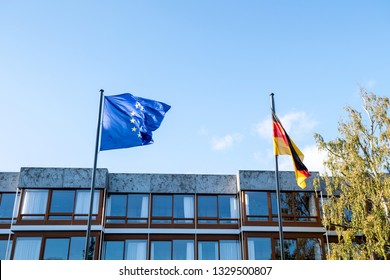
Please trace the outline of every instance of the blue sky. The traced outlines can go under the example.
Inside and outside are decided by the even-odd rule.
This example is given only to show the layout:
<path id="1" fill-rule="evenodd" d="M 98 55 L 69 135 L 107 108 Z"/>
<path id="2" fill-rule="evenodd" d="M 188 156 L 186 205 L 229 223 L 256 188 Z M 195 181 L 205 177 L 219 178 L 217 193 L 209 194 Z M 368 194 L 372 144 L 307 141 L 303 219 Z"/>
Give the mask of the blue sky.
<path id="1" fill-rule="evenodd" d="M 337 137 L 337 126 L 346 105 L 360 108 L 359 85 L 382 96 L 389 96 L 390 54 L 390 1 L 260 1 L 177 0 L 157 1 L 2 1 L 0 3 L 0 95 L 1 99 L 0 122 L 1 135 L 0 156 L 0 171 L 18 171 L 22 167 L 92 167 L 93 162 L 100 88 L 104 89 L 106 96 L 128 92 L 138 96 L 162 101 L 172 106 L 160 128 L 154 134 L 155 143 L 148 146 L 99 152 L 98 167 L 108 168 L 110 172 L 235 174 L 239 170 L 274 170 L 274 160 L 272 152 L 269 93 L 274 92 L 277 113 L 291 137 L 305 154 L 304 162 L 309 170 L 320 171 L 322 155 L 317 152 L 313 135 L 316 131 L 328 141 Z M 291 157 L 282 157 L 281 170 L 292 170 Z"/>

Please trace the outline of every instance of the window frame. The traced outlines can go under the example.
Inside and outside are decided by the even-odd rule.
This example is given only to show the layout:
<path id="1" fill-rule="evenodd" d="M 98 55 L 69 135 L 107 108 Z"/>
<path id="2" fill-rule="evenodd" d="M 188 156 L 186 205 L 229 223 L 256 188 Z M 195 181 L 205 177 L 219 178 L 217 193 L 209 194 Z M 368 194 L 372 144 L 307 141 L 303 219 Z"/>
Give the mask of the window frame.
<path id="1" fill-rule="evenodd" d="M 238 194 L 196 194 L 196 208 L 195 206 L 196 213 L 197 228 L 238 228 L 240 224 L 240 213 L 239 198 Z M 234 197 L 237 210 L 237 218 L 221 218 L 220 201 L 220 197 Z M 200 197 L 210 197 L 215 195 L 216 199 L 216 207 L 217 215 L 216 217 L 210 216 L 199 216 L 200 205 L 199 201 Z M 205 222 L 204 223 L 201 221 L 215 221 L 215 223 L 211 223 Z"/>
<path id="2" fill-rule="evenodd" d="M 278 217 L 277 210 L 273 206 L 277 204 L 273 202 L 273 197 L 277 195 L 275 191 L 266 191 L 246 190 L 242 192 L 243 225 L 251 226 L 262 225 L 267 225 L 274 226 L 278 225 Z M 321 221 L 319 203 L 319 199 L 315 191 L 284 191 L 280 193 L 283 195 L 293 196 L 292 197 L 291 213 L 282 213 L 283 224 L 289 226 L 302 226 L 317 227 L 322 225 Z M 268 219 L 260 220 L 252 220 L 249 218 L 263 217 L 267 217 L 264 215 L 260 216 L 254 215 L 248 215 L 246 207 L 247 205 L 247 199 L 246 194 L 249 192 L 262 192 L 267 193 L 268 209 Z M 301 215 L 297 214 L 297 210 L 295 206 L 297 204 L 296 199 L 296 195 L 302 195 L 304 194 L 310 194 L 314 199 L 315 209 L 316 215 L 309 216 Z"/>
<path id="3" fill-rule="evenodd" d="M 129 227 L 144 228 L 148 227 L 149 223 L 150 216 L 151 210 L 151 195 L 148 193 L 108 193 L 107 195 L 104 219 L 106 227 L 111 228 L 113 227 L 118 228 Z M 140 195 L 147 196 L 148 202 L 147 209 L 147 213 L 146 217 L 128 217 L 129 205 L 129 197 L 132 195 Z M 126 196 L 124 208 L 125 216 L 115 215 L 108 215 L 108 210 L 109 212 L 108 206 L 109 200 L 111 196 Z M 133 221 L 143 221 L 141 222 L 131 222 Z M 122 220 L 124 222 L 118 222 Z"/>
<path id="4" fill-rule="evenodd" d="M 49 225 L 83 225 L 87 224 L 88 220 L 88 213 L 80 213 L 82 214 L 75 213 L 76 209 L 77 197 L 77 192 L 90 192 L 90 189 L 70 188 L 44 188 L 46 189 L 38 188 L 26 188 L 22 190 L 20 198 L 21 203 L 20 204 L 16 220 L 16 224 L 31 225 L 31 224 L 38 225 L 46 224 Z M 47 196 L 45 208 L 45 212 L 37 214 L 22 214 L 24 200 L 26 196 L 26 192 L 35 190 L 40 191 L 47 191 Z M 72 191 L 74 195 L 73 206 L 72 212 L 51 212 L 51 207 L 53 192 L 56 191 Z M 101 211 L 104 198 L 104 189 L 95 189 L 95 197 L 98 193 L 99 199 L 97 202 L 94 199 L 94 203 L 96 203 L 97 211 L 92 214 L 92 219 L 91 221 L 93 225 L 97 225 L 101 223 L 102 215 L 102 211 Z M 71 219 L 56 219 L 52 217 L 62 217 L 67 215 Z M 42 219 L 27 218 L 29 217 L 42 217 Z"/>

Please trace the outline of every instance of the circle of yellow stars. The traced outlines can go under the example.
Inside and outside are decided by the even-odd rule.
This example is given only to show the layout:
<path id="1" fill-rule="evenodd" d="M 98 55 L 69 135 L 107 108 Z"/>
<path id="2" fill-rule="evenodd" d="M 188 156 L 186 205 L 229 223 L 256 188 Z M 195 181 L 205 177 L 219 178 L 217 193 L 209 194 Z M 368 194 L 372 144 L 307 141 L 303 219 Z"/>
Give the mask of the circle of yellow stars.
<path id="1" fill-rule="evenodd" d="M 136 121 L 134 118 L 134 117 L 136 114 L 135 110 L 134 112 L 133 110 L 130 114 L 132 118 L 130 119 L 130 123 L 134 125 Z M 143 109 L 144 109 L 142 105 L 137 101 L 135 105 L 135 108 L 140 110 L 143 111 Z M 137 132 L 137 128 L 138 127 L 134 126 L 131 128 L 132 132 Z M 141 134 L 142 133 L 138 132 L 138 138 L 142 138 Z"/>

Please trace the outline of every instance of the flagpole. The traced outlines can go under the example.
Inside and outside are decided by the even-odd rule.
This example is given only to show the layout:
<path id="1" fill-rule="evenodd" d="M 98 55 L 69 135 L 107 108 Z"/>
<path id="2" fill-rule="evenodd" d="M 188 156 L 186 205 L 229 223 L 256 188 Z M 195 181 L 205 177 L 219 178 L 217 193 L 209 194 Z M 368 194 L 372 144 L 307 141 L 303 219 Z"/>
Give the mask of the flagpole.
<path id="1" fill-rule="evenodd" d="M 98 119 L 97 130 L 95 146 L 94 163 L 92 173 L 91 185 L 90 198 L 90 202 L 88 215 L 88 219 L 86 237 L 84 255 L 84 259 L 88 261 L 88 254 L 90 243 L 90 236 L 92 219 L 93 205 L 94 196 L 95 182 L 96 177 L 97 161 L 99 149 L 99 139 L 100 135 L 101 119 L 103 96 L 104 91 L 102 88 L 100 91 L 100 97 L 99 110 Z"/>
<path id="2" fill-rule="evenodd" d="M 284 240 L 283 236 L 282 215 L 281 211 L 280 192 L 279 178 L 278 163 L 278 156 L 275 152 L 275 171 L 276 191 L 276 196 L 278 212 L 278 220 L 279 230 L 280 250 L 280 259 L 284 261 Z M 271 102 L 271 112 L 275 114 L 274 96 L 274 92 L 270 94 Z"/>

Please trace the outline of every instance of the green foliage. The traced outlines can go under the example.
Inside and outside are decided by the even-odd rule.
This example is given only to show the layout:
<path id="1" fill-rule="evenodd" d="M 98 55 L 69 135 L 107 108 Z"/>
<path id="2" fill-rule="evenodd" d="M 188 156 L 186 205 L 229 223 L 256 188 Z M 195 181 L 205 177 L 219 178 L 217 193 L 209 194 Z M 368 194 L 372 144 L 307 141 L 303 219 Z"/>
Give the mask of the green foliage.
<path id="1" fill-rule="evenodd" d="M 340 243 L 332 244 L 328 259 L 371 259 L 375 258 L 390 259 L 390 253 L 390 119 L 389 114 L 390 102 L 388 97 L 380 97 L 361 89 L 361 94 L 365 115 L 350 107 L 345 108 L 348 115 L 347 120 L 339 122 L 339 129 L 340 136 L 334 140 L 327 142 L 317 133 L 315 137 L 319 149 L 326 152 L 328 158 L 323 162 L 328 171 L 321 177 L 325 181 L 328 199 L 324 202 L 324 217 L 323 222 L 326 228 L 336 231 Z"/>

